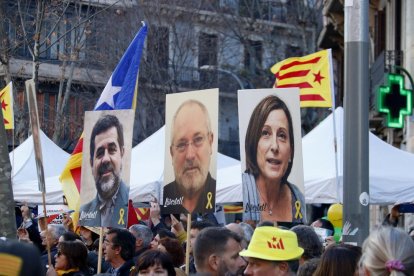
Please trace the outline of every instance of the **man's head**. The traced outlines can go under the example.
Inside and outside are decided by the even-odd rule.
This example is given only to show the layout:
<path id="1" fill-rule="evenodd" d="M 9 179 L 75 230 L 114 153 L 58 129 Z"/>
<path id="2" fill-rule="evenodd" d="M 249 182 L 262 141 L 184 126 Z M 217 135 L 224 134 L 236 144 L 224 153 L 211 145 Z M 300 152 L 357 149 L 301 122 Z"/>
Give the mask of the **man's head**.
<path id="1" fill-rule="evenodd" d="M 202 230 L 208 227 L 212 227 L 215 225 L 209 221 L 194 221 L 191 223 L 190 230 L 190 254 L 192 254 L 196 238 L 201 230 Z"/>
<path id="2" fill-rule="evenodd" d="M 153 235 L 151 229 L 147 226 L 139 224 L 135 224 L 131 226 L 130 225 L 129 231 L 136 239 L 135 248 L 135 252 L 136 252 L 142 249 L 149 248 L 151 242 L 153 238 Z"/>
<path id="3" fill-rule="evenodd" d="M 41 231 L 40 235 L 42 240 L 42 245 L 45 246 L 47 245 L 47 242 L 49 242 L 50 247 L 56 246 L 59 241 L 59 239 L 66 231 L 62 225 L 48 225 L 47 231 L 45 230 Z"/>
<path id="4" fill-rule="evenodd" d="M 304 252 L 300 260 L 301 265 L 303 262 L 313 258 L 319 258 L 322 254 L 323 249 L 322 245 L 318 236 L 314 230 L 313 227 L 305 225 L 298 225 L 291 228 L 291 231 L 295 232 L 297 236 L 299 246 L 303 248 Z"/>
<path id="5" fill-rule="evenodd" d="M 158 230 L 156 235 L 154 237 L 150 244 L 151 249 L 157 249 L 158 247 L 159 241 L 163 238 L 168 237 L 174 239 L 176 239 L 177 238 L 175 234 L 168 230 L 163 228 L 162 228 Z"/>
<path id="6" fill-rule="evenodd" d="M 242 249 L 246 249 L 247 247 L 247 242 L 244 238 L 244 231 L 242 227 L 239 224 L 235 223 L 230 223 L 225 226 L 225 227 L 231 231 L 237 234 L 241 239 L 241 243 Z"/>
<path id="7" fill-rule="evenodd" d="M 171 137 L 170 152 L 172 159 L 172 163 L 174 170 L 176 182 L 180 185 L 181 190 L 186 193 L 186 196 L 192 198 L 203 186 L 207 178 L 209 170 L 212 151 L 213 135 L 209 115 L 207 109 L 201 102 L 194 100 L 188 100 L 179 107 L 174 116 L 171 129 Z"/>
<path id="8" fill-rule="evenodd" d="M 92 173 L 94 177 L 96 186 L 98 193 L 103 199 L 110 199 L 118 189 L 121 180 L 122 160 L 124 152 L 124 146 L 123 129 L 117 117 L 112 115 L 103 115 L 96 123 L 92 131 L 90 142 L 90 162 L 92 169 Z"/>
<path id="9" fill-rule="evenodd" d="M 269 226 L 263 226 L 256 229 L 247 250 L 243 250 L 240 255 L 247 258 L 248 264 L 245 271 L 245 275 L 273 275 L 277 276 L 282 275 L 294 275 L 298 268 L 298 260 L 302 255 L 304 251 L 303 248 L 299 247 L 296 234 L 291 231 Z"/>
<path id="10" fill-rule="evenodd" d="M 104 249 L 105 261 L 109 262 L 115 269 L 121 265 L 125 262 L 133 258 L 135 250 L 135 245 L 136 239 L 128 230 L 124 229 L 113 228 L 108 231 L 104 240 Z"/>
<path id="11" fill-rule="evenodd" d="M 240 244 L 241 240 L 239 236 L 233 232 L 223 227 L 208 227 L 199 233 L 196 239 L 193 251 L 195 259 L 195 264 L 198 272 L 203 273 L 209 273 L 212 275 L 241 275 L 245 267 L 246 263 L 239 255 L 239 253 L 242 249 Z"/>

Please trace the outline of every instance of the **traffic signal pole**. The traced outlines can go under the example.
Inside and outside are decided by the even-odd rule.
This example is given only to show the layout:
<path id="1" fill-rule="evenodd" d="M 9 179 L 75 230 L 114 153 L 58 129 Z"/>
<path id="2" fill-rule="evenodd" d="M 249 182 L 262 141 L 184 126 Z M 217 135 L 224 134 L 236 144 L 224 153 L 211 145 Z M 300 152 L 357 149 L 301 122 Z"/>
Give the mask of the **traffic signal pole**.
<path id="1" fill-rule="evenodd" d="M 343 236 L 343 241 L 355 243 L 360 247 L 369 233 L 369 122 L 369 118 L 368 114 L 369 110 L 369 69 L 368 65 L 369 61 L 368 12 L 368 1 L 364 0 L 345 0 L 345 51 L 344 118 L 344 178 L 343 223 L 350 226 L 350 230 L 345 232 Z"/>

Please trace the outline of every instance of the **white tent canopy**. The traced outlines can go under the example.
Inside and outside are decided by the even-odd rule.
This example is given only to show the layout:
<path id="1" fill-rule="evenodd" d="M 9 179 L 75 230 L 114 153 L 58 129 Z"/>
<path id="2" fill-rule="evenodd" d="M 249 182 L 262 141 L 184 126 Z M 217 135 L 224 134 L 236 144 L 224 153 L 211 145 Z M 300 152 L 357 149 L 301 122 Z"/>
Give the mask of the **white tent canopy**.
<path id="1" fill-rule="evenodd" d="M 414 200 L 414 176 L 412 169 L 414 162 L 414 154 L 400 150 L 386 143 L 371 133 L 369 133 L 369 161 L 370 203 L 375 204 L 393 204 L 397 202 L 410 202 Z M 315 128 L 303 138 L 303 155 L 305 186 L 305 195 L 307 203 L 332 203 L 337 202 L 337 190 L 334 147 L 333 116 L 331 114 Z M 337 150 L 339 189 L 339 193 L 340 201 L 342 201 L 343 177 L 343 109 L 339 106 L 335 112 L 335 118 L 337 142 Z"/>
<path id="2" fill-rule="evenodd" d="M 12 165 L 12 178 L 14 198 L 15 201 L 26 202 L 33 202 L 38 203 L 42 202 L 42 195 L 38 188 L 38 182 L 33 140 L 32 136 L 31 136 L 11 152 L 9 153 L 10 161 Z M 63 150 L 45 135 L 43 131 L 40 131 L 40 136 L 43 162 L 47 195 L 46 202 L 62 202 L 62 189 L 58 177 L 62 171 L 68 160 L 70 155 Z"/>

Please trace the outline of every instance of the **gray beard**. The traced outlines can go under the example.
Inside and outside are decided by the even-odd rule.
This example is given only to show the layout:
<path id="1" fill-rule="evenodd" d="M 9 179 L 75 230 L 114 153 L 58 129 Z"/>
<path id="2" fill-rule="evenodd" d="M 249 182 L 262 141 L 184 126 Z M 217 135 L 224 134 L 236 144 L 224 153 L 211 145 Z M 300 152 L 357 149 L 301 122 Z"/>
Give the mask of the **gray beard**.
<path id="1" fill-rule="evenodd" d="M 99 195 L 101 198 L 107 200 L 113 197 L 120 185 L 120 180 L 119 176 L 115 175 L 108 180 L 109 181 L 102 182 L 101 179 L 98 179 L 95 184 Z"/>

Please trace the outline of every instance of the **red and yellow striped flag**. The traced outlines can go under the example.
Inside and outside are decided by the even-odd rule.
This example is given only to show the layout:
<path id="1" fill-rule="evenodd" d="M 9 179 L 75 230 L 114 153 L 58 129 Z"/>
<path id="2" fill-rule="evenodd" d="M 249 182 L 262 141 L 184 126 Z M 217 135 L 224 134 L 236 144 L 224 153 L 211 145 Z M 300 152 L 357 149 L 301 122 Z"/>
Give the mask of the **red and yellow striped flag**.
<path id="1" fill-rule="evenodd" d="M 1 106 L 3 114 L 3 118 L 5 126 L 5 129 L 14 129 L 14 120 L 13 109 L 12 90 L 13 92 L 12 86 L 12 82 L 10 82 L 4 89 L 0 91 L 0 96 Z"/>
<path id="2" fill-rule="evenodd" d="M 272 66 L 271 71 L 275 75 L 276 79 L 274 86 L 276 88 L 283 88 L 296 87 L 300 88 L 300 97 L 301 107 L 332 107 L 333 78 L 332 73 L 331 50 L 327 49 L 302 57 L 293 57 L 282 61 Z"/>

